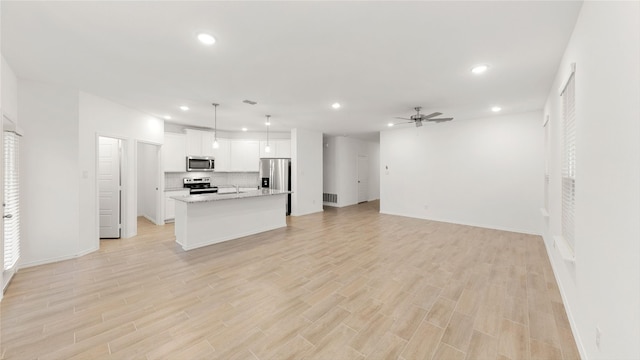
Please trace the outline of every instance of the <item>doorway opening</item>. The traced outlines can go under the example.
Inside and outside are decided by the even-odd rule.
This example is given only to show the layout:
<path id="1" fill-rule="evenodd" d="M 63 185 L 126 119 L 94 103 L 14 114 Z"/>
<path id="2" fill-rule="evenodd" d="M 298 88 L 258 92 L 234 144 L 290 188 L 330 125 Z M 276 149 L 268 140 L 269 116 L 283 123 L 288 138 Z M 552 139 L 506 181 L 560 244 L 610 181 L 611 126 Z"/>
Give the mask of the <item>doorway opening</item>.
<path id="1" fill-rule="evenodd" d="M 160 183 L 162 178 L 160 163 L 160 152 L 161 146 L 154 144 L 139 142 L 137 144 L 137 164 L 136 168 L 137 176 L 137 217 L 142 217 L 157 225 L 164 225 L 163 207 L 163 197 L 159 189 L 163 188 Z"/>
<path id="2" fill-rule="evenodd" d="M 364 155 L 358 155 L 357 170 L 358 180 L 358 203 L 368 202 L 369 198 L 369 161 L 368 156 Z"/>

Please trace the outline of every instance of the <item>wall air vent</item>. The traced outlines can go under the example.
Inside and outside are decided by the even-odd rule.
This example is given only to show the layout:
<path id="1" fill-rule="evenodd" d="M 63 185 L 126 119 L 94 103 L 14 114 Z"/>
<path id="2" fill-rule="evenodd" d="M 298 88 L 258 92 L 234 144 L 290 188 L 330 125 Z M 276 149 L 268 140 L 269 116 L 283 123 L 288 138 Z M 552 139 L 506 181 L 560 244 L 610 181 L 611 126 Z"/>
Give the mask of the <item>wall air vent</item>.
<path id="1" fill-rule="evenodd" d="M 337 194 L 335 194 L 323 193 L 323 202 L 337 204 Z"/>
<path id="2" fill-rule="evenodd" d="M 257 103 L 257 102 L 249 100 L 243 100 L 243 104 L 244 103 L 252 105 L 256 105 Z"/>

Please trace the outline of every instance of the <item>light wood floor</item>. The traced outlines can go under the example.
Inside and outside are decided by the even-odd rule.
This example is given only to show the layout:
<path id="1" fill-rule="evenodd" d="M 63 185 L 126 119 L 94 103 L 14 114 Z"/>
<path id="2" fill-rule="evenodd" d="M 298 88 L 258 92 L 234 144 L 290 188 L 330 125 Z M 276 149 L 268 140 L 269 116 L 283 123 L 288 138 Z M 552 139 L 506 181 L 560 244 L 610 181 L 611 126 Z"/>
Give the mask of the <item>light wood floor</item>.
<path id="1" fill-rule="evenodd" d="M 1 340 L 4 359 L 305 359 L 579 359 L 578 353 L 541 237 L 378 214 L 377 201 L 341 209 L 327 209 L 324 213 L 288 218 L 289 227 L 184 253 L 174 242 L 173 225 L 155 226 L 141 219 L 137 238 L 102 241 L 100 251 L 77 259 L 20 270 L 1 303 Z"/>

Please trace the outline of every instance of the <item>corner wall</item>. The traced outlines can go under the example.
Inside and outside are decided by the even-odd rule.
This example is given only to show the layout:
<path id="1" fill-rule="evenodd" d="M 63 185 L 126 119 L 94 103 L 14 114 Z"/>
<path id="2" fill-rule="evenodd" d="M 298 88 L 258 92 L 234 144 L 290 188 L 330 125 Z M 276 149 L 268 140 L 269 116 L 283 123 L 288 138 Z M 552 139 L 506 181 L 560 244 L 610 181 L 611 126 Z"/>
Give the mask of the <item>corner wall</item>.
<path id="1" fill-rule="evenodd" d="M 413 126 L 381 132 L 380 153 L 381 213 L 413 217 L 532 234 L 541 234 L 539 211 L 543 201 L 543 129 L 541 125 L 542 113 L 536 112 L 457 121 L 439 124 L 428 124 L 419 128 Z"/>
<path id="2" fill-rule="evenodd" d="M 79 142 L 78 123 L 78 94 L 75 90 L 33 81 L 20 79 L 18 85 L 18 106 L 20 114 L 20 123 L 25 135 L 21 139 L 20 153 L 21 219 L 21 266 L 30 266 L 66 259 L 78 255 L 80 218 L 81 213 L 78 207 L 80 192 L 80 173 L 78 163 Z"/>
<path id="3" fill-rule="evenodd" d="M 81 253 L 96 250 L 99 245 L 98 218 L 98 196 L 96 179 L 97 171 L 97 136 L 103 136 L 122 139 L 124 146 L 123 170 L 126 175 L 123 181 L 128 192 L 124 194 L 124 199 L 122 203 L 123 213 L 129 226 L 123 233 L 123 237 L 135 236 L 137 232 L 136 222 L 137 210 L 136 161 L 136 140 L 151 144 L 162 145 L 164 141 L 164 122 L 151 116 L 87 93 L 79 92 L 79 163 L 82 176 L 80 184 L 80 212 L 83 216 L 83 220 L 80 225 Z"/>
<path id="4" fill-rule="evenodd" d="M 292 216 L 299 216 L 322 211 L 323 171 L 322 133 L 301 129 L 292 129 L 291 134 L 292 166 Z"/>
<path id="5" fill-rule="evenodd" d="M 562 60 L 545 108 L 545 115 L 549 114 L 551 129 L 550 156 L 548 160 L 550 174 L 548 218 L 544 227 L 544 238 L 547 249 L 581 355 L 585 359 L 640 359 L 640 249 L 640 6 L 639 2 L 587 2 L 583 4 L 572 36 Z M 576 63 L 575 83 L 576 111 L 576 151 L 575 262 L 567 261 L 554 245 L 554 236 L 561 236 L 561 196 L 562 113 L 560 89 L 569 76 L 571 63 Z M 596 345 L 596 327 L 602 331 L 600 346 Z"/>

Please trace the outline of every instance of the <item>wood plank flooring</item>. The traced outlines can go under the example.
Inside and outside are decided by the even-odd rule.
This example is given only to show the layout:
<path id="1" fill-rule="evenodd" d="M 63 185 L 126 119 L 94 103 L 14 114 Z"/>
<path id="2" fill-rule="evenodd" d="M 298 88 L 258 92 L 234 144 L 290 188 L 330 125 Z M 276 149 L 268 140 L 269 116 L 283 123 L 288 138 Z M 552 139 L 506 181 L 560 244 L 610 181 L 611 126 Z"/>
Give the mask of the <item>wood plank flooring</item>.
<path id="1" fill-rule="evenodd" d="M 174 243 L 173 225 L 156 226 L 140 219 L 137 238 L 103 241 L 99 251 L 77 259 L 20 270 L 1 302 L 1 342 L 3 359 L 445 359 L 580 359 L 541 237 L 379 214 L 377 201 L 340 209 L 329 208 L 323 213 L 289 218 L 286 228 L 186 252 Z"/>

